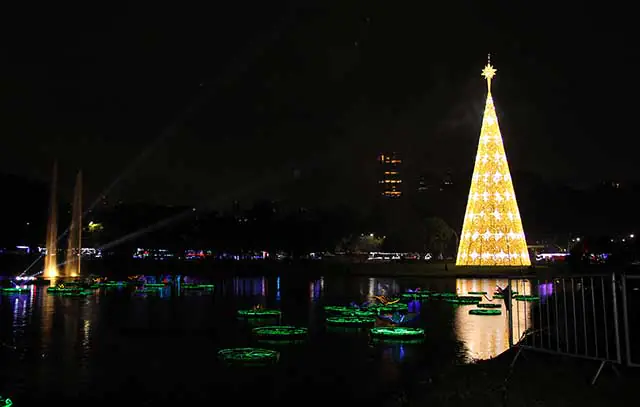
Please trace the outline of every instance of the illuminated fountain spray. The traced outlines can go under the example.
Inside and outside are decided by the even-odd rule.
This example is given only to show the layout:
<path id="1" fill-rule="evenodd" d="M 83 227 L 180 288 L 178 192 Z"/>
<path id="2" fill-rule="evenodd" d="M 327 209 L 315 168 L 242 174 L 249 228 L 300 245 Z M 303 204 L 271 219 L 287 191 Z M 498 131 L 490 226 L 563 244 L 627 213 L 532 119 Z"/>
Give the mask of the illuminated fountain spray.
<path id="1" fill-rule="evenodd" d="M 72 218 L 69 230 L 68 240 L 64 270 L 64 277 L 76 277 L 80 276 L 81 266 L 81 254 L 82 232 L 82 173 L 81 171 L 77 174 L 72 207 Z"/>
<path id="2" fill-rule="evenodd" d="M 43 273 L 44 278 L 55 278 L 58 276 L 57 257 L 57 198 L 56 194 L 57 190 L 57 163 L 54 163 L 50 199 L 49 216 L 46 233 L 46 251 L 44 268 Z"/>

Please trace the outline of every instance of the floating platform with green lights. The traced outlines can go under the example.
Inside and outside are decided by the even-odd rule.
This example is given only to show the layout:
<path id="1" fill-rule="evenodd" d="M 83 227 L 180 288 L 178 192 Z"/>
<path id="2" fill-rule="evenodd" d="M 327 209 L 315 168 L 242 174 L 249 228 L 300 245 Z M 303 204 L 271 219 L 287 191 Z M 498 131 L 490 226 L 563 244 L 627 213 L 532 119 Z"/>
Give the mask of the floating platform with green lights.
<path id="1" fill-rule="evenodd" d="M 47 293 L 52 294 L 59 294 L 72 293 L 81 291 L 81 288 L 76 286 L 71 287 L 63 286 L 56 286 L 52 287 L 48 287 L 47 289 Z"/>
<path id="2" fill-rule="evenodd" d="M 456 297 L 459 296 L 455 293 L 445 292 L 433 292 L 435 293 L 431 293 L 431 297 L 436 298 L 443 298 L 443 299 Z"/>
<path id="3" fill-rule="evenodd" d="M 31 291 L 30 288 L 20 287 L 3 287 L 5 288 L 0 288 L 0 294 L 8 295 L 15 294 L 22 294 L 27 293 Z"/>
<path id="4" fill-rule="evenodd" d="M 280 353 L 273 350 L 257 348 L 231 348 L 229 349 L 223 349 L 218 352 L 218 358 L 223 362 L 234 365 L 255 366 L 264 366 L 276 363 L 279 359 Z"/>
<path id="5" fill-rule="evenodd" d="M 482 300 L 482 298 L 477 296 L 458 296 L 456 297 L 450 297 L 445 299 L 445 301 L 450 303 L 464 305 L 471 305 L 480 303 Z"/>
<path id="6" fill-rule="evenodd" d="M 146 288 L 162 288 L 166 287 L 166 284 L 162 283 L 145 283 L 142 285 Z"/>
<path id="7" fill-rule="evenodd" d="M 1 396 L 0 397 L 0 407 L 9 407 L 13 406 L 13 403 L 11 399 L 9 398 L 5 398 Z"/>
<path id="8" fill-rule="evenodd" d="M 308 328 L 289 326 L 265 326 L 252 329 L 254 336 L 261 340 L 278 341 L 296 341 L 305 338 L 308 333 Z"/>
<path id="9" fill-rule="evenodd" d="M 279 318 L 281 315 L 281 311 L 277 310 L 270 309 L 258 308 L 259 309 L 238 310 L 237 313 L 238 317 L 247 318 Z"/>
<path id="10" fill-rule="evenodd" d="M 501 304 L 487 303 L 480 303 L 476 305 L 478 308 L 491 309 L 499 309 L 503 306 Z"/>
<path id="11" fill-rule="evenodd" d="M 189 283 L 187 284 L 183 284 L 181 287 L 185 290 L 202 290 L 209 291 L 214 290 L 215 286 L 214 284 L 193 284 Z"/>
<path id="12" fill-rule="evenodd" d="M 135 294 L 158 294 L 161 292 L 162 288 L 160 287 L 152 287 L 148 288 L 146 287 L 142 287 L 144 288 L 140 288 L 134 291 Z"/>
<path id="13" fill-rule="evenodd" d="M 432 296 L 432 293 L 431 293 L 427 291 L 420 291 L 418 292 L 407 292 L 403 293 L 400 295 L 402 299 L 416 300 L 427 299 Z"/>
<path id="14" fill-rule="evenodd" d="M 425 332 L 423 328 L 390 326 L 385 327 L 376 327 L 371 329 L 370 333 L 373 338 L 382 339 L 420 339 L 424 337 Z"/>
<path id="15" fill-rule="evenodd" d="M 471 309 L 469 312 L 470 315 L 487 316 L 495 316 L 500 315 L 502 314 L 501 310 L 497 309 L 475 308 L 477 309 Z"/>
<path id="16" fill-rule="evenodd" d="M 326 324 L 334 326 L 355 327 L 365 327 L 372 326 L 376 323 L 376 318 L 368 316 L 364 317 L 347 315 L 341 316 L 334 316 L 326 318 Z"/>
<path id="17" fill-rule="evenodd" d="M 393 304 L 388 304 L 380 306 L 375 308 L 379 313 L 383 313 L 408 312 L 408 304 L 404 303 L 395 303 Z"/>
<path id="18" fill-rule="evenodd" d="M 467 293 L 470 295 L 485 295 L 488 293 L 485 291 L 471 291 Z"/>
<path id="19" fill-rule="evenodd" d="M 540 298 L 538 296 L 530 295 L 516 295 L 512 298 L 515 299 L 517 301 L 525 301 L 530 302 L 539 301 Z"/>

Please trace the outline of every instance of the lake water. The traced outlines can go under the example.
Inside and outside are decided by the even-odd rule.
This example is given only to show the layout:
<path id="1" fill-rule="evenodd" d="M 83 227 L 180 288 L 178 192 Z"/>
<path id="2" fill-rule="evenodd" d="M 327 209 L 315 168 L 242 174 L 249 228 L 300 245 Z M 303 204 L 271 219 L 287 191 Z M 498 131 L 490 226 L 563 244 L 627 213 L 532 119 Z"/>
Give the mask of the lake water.
<path id="1" fill-rule="evenodd" d="M 329 277 L 311 281 L 301 277 L 237 278 L 214 281 L 216 288 L 212 295 L 177 295 L 176 288 L 166 288 L 158 295 L 144 297 L 133 295 L 131 288 L 97 290 L 95 295 L 80 299 L 50 296 L 43 287 L 34 287 L 26 294 L 0 297 L 0 362 L 2 366 L 0 395 L 12 398 L 16 406 L 47 402 L 63 402 L 70 405 L 210 405 L 217 401 L 245 405 L 278 401 L 320 405 L 342 401 L 346 404 L 377 403 L 415 378 L 434 374 L 450 365 L 496 356 L 508 348 L 508 327 L 506 315 L 485 317 L 469 315 L 468 311 L 476 306 L 456 306 L 436 299 L 409 303 L 410 311 L 415 318 L 409 325 L 423 327 L 426 333 L 424 342 L 416 344 L 372 343 L 367 331 L 329 330 L 325 328 L 323 305 L 343 305 L 353 302 L 361 303 L 375 295 L 392 296 L 418 287 L 439 292 L 456 292 L 461 295 L 474 291 L 494 292 L 496 286 L 505 286 L 507 281 L 484 279 L 396 279 Z M 309 327 L 309 337 L 305 343 L 287 345 L 260 345 L 251 334 L 252 324 L 236 317 L 236 311 L 258 305 L 282 310 L 281 324 Z M 277 349 L 281 354 L 280 362 L 274 367 L 231 369 L 218 362 L 217 351 L 223 347 L 257 346 Z M 519 293 L 530 294 L 532 289 L 527 281 L 520 281 Z M 524 320 L 514 323 L 515 336 L 529 324 Z M 520 307 L 530 307 L 531 303 L 520 303 Z"/>

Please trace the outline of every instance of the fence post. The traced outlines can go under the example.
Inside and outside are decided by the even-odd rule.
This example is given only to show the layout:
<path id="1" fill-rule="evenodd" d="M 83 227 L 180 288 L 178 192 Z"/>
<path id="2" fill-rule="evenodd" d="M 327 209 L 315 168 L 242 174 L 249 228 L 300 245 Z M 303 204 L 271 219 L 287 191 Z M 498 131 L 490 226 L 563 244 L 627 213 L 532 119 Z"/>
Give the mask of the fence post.
<path id="1" fill-rule="evenodd" d="M 507 289 L 508 287 L 507 294 L 502 300 L 509 303 L 504 305 L 507 311 L 508 326 L 508 330 L 509 346 L 511 349 L 514 345 L 513 334 L 513 329 L 512 306 L 512 280 L 508 278 L 508 282 Z"/>
<path id="2" fill-rule="evenodd" d="M 614 325 L 616 353 L 616 359 L 617 363 L 621 363 L 621 348 L 619 326 L 619 321 L 617 301 L 617 286 L 616 275 L 614 271 L 612 274 L 612 297 L 613 305 Z"/>

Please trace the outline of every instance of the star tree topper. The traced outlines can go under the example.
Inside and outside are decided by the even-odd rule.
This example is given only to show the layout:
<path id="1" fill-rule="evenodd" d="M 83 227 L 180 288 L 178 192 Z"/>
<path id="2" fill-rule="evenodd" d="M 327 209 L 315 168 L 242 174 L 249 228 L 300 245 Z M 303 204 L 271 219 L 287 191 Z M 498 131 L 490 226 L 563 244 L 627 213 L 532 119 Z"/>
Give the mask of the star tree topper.
<path id="1" fill-rule="evenodd" d="M 487 81 L 489 89 L 490 89 L 491 80 L 495 75 L 497 71 L 491 64 L 490 61 L 490 56 L 487 64 L 484 68 L 482 72 L 482 75 Z"/>

